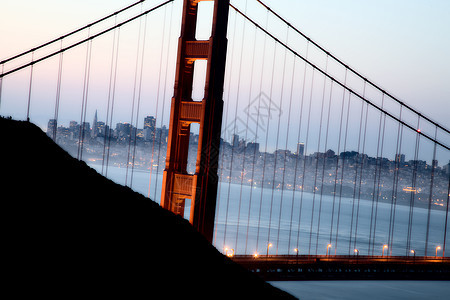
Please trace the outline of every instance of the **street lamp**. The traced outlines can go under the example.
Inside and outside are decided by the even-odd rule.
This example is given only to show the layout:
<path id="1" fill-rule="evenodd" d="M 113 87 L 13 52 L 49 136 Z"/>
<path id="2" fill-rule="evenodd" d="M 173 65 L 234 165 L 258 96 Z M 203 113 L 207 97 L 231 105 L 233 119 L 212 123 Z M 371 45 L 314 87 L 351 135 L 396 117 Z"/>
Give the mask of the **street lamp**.
<path id="1" fill-rule="evenodd" d="M 384 244 L 386 245 L 383 245 L 382 254 L 383 257 L 384 255 L 384 250 L 388 248 L 388 245 Z"/>
<path id="2" fill-rule="evenodd" d="M 359 256 L 359 250 L 358 249 L 354 249 L 354 253 L 358 256 Z"/>
<path id="3" fill-rule="evenodd" d="M 437 254 L 438 250 L 442 249 L 441 248 L 441 246 L 437 246 L 436 248 L 436 252 L 435 256 L 437 257 Z"/>
<path id="4" fill-rule="evenodd" d="M 415 260 L 416 253 L 415 250 L 410 250 L 410 253 L 414 255 L 413 256 L 414 260 Z"/>
<path id="5" fill-rule="evenodd" d="M 295 248 L 294 251 L 296 254 L 296 262 L 298 265 L 298 248 Z"/>
<path id="6" fill-rule="evenodd" d="M 269 243 L 267 247 L 267 258 L 269 254 L 269 248 L 273 246 L 272 243 Z"/>
<path id="7" fill-rule="evenodd" d="M 255 251 L 253 255 L 253 256 L 255 259 L 258 258 L 259 254 Z"/>
<path id="8" fill-rule="evenodd" d="M 330 244 L 327 245 L 326 255 L 328 256 L 329 248 L 330 248 L 333 246 Z"/>
<path id="9" fill-rule="evenodd" d="M 231 258 L 232 256 L 233 258 L 234 254 L 235 250 L 232 248 L 230 249 L 226 248 L 226 256 Z"/>

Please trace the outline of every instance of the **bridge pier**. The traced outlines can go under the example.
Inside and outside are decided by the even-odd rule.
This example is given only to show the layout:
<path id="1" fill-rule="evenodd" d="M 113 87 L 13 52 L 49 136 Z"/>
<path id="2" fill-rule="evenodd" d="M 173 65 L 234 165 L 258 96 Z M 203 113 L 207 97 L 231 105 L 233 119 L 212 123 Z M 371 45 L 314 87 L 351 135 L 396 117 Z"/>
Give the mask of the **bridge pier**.
<path id="1" fill-rule="evenodd" d="M 162 188 L 161 205 L 165 208 L 179 215 L 184 215 L 185 199 L 191 199 L 190 210 L 190 223 L 212 243 L 218 180 L 217 175 L 220 141 L 223 106 L 223 89 L 227 43 L 226 35 L 228 18 L 229 0 L 214 0 L 214 9 L 211 36 L 209 40 L 200 41 L 195 39 L 198 5 L 201 0 L 184 0 L 181 33 L 178 44 L 178 50 L 177 65 L 174 90 L 171 106 L 167 152 Z M 207 67 L 205 83 L 205 92 L 202 101 L 193 101 L 192 96 L 192 87 L 195 61 L 200 59 L 207 60 Z M 188 174 L 186 169 L 188 156 L 190 129 L 191 122 L 200 124 L 195 174 Z"/>

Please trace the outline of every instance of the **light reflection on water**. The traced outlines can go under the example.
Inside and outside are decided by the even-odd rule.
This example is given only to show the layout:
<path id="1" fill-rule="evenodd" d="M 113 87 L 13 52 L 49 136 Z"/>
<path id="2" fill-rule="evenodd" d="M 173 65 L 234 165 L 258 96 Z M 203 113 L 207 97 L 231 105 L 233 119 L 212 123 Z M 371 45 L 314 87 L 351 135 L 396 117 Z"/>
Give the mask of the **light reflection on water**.
<path id="1" fill-rule="evenodd" d="M 252 254 L 256 252 L 266 255 L 268 243 L 274 244 L 269 249 L 269 254 L 294 254 L 293 249 L 298 248 L 300 254 L 326 254 L 327 244 L 331 244 L 330 254 L 352 254 L 355 247 L 361 255 L 369 254 L 369 240 L 375 232 L 372 248 L 374 255 L 381 255 L 384 244 L 388 243 L 391 211 L 391 204 L 379 202 L 377 206 L 370 201 L 360 199 L 358 213 L 358 201 L 350 198 L 342 198 L 325 195 L 321 196 L 316 194 L 313 213 L 313 194 L 299 191 L 264 189 L 221 182 L 219 186 L 214 242 L 216 249 L 233 248 L 236 254 Z M 393 247 L 384 254 L 397 255 L 407 255 L 413 248 L 418 256 L 425 254 L 426 225 L 428 214 L 427 209 L 415 207 L 413 213 L 413 223 L 411 231 L 411 249 L 406 249 L 409 214 L 409 207 L 396 205 L 395 215 Z M 162 174 L 152 173 L 151 185 L 149 190 L 150 171 L 133 170 L 132 188 L 159 203 L 161 192 Z M 443 244 L 445 220 L 445 211 L 431 210 L 428 249 L 428 255 L 434 255 L 436 247 Z M 107 176 L 119 184 L 125 184 L 126 168 L 110 167 Z M 96 171 L 101 171 L 101 165 L 91 165 Z M 131 170 L 129 168 L 128 185 L 130 184 Z M 355 242 L 356 221 L 358 223 Z"/>

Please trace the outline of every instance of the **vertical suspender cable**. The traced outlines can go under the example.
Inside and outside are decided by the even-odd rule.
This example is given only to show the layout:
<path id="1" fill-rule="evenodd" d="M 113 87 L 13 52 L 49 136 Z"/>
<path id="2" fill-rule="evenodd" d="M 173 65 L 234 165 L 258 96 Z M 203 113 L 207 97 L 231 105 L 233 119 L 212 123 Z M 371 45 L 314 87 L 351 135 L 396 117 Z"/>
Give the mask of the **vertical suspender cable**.
<path id="1" fill-rule="evenodd" d="M 229 209 L 230 195 L 232 176 L 233 163 L 234 151 L 236 147 L 234 144 L 234 134 L 232 138 L 233 139 L 233 143 L 231 151 L 231 156 L 229 168 L 228 184 L 227 193 L 226 207 L 225 216 L 224 233 L 223 240 L 223 244 L 225 247 L 228 225 L 228 217 Z M 232 35 L 233 45 L 231 55 L 231 64 L 229 76 L 228 94 L 227 113 L 228 118 L 228 111 L 230 99 L 230 93 L 232 77 L 234 56 L 236 43 L 235 41 L 237 14 L 235 14 L 233 29 L 233 37 Z M 236 101 L 235 105 L 235 112 L 233 124 L 233 135 L 236 131 L 236 120 L 238 104 L 238 101 Z"/>
<path id="2" fill-rule="evenodd" d="M 376 237 L 376 230 L 377 224 L 378 210 L 379 198 L 381 194 L 380 187 L 383 185 L 381 184 L 382 178 L 381 174 L 383 167 L 383 160 L 384 140 L 385 132 L 386 116 L 387 115 L 383 114 L 383 124 L 381 142 L 381 150 L 379 160 L 378 179 L 377 189 L 376 196 L 375 215 L 374 220 L 374 227 L 372 239 L 373 239 L 372 245 L 374 246 L 375 245 Z"/>
<path id="3" fill-rule="evenodd" d="M 265 144 L 264 157 L 263 165 L 262 182 L 262 189 L 264 189 L 265 174 L 266 166 L 266 161 L 268 149 L 267 148 L 268 142 L 269 128 L 271 116 L 270 118 L 271 111 L 273 90 L 274 73 L 276 62 L 276 58 L 277 42 L 275 42 L 272 66 L 270 90 L 269 95 L 269 99 L 268 116 L 266 130 Z M 268 232 L 267 245 L 271 244 L 270 243 L 270 239 L 271 223 L 272 215 L 273 201 L 271 201 L 270 204 L 268 228 Z M 261 204 L 263 200 L 263 195 L 264 193 L 262 191 L 261 196 Z M 272 187 L 274 183 L 272 180 Z M 276 154 L 275 156 L 275 162 L 276 160 Z"/>
<path id="4" fill-rule="evenodd" d="M 393 186 L 391 203 L 390 218 L 389 227 L 388 244 L 390 253 L 392 254 L 393 246 L 394 233 L 395 221 L 396 210 L 397 198 L 398 185 L 400 170 L 400 155 L 402 146 L 402 142 L 403 128 L 402 124 L 399 122 L 398 124 L 396 149 L 394 177 L 392 186 Z M 400 106 L 400 118 L 401 120 L 403 110 L 403 106 Z"/>
<path id="5" fill-rule="evenodd" d="M 60 99 L 61 87 L 62 74 L 63 58 L 63 52 L 60 53 L 58 70 L 57 83 L 56 97 L 55 104 L 54 115 L 55 125 L 53 129 L 52 136 L 53 139 L 56 143 L 57 126 L 58 122 L 59 108 Z M 61 40 L 61 50 L 62 48 L 62 44 L 63 40 Z"/>
<path id="6" fill-rule="evenodd" d="M 258 102 L 257 116 L 256 129 L 256 136 L 258 136 L 258 131 L 259 127 L 261 100 L 262 92 L 263 78 L 265 63 L 266 46 L 267 40 L 267 36 L 268 35 L 264 34 L 264 43 L 262 55 L 262 64 L 260 80 L 259 92 L 258 97 L 259 97 Z M 262 202 L 262 196 L 261 194 L 260 201 L 259 206 L 258 223 L 257 227 L 256 246 L 255 251 L 257 251 L 259 244 L 259 236 L 261 220 Z M 261 180 L 261 193 L 263 192 L 263 180 Z M 266 18 L 266 26 L 267 28 L 268 20 L 268 13 L 267 11 Z M 252 185 L 253 183 L 253 177 L 252 179 Z M 254 172 L 252 175 L 253 176 Z"/>
<path id="7" fill-rule="evenodd" d="M 288 118 L 287 122 L 288 126 L 286 132 L 286 138 L 284 150 L 288 150 L 288 145 L 290 128 L 291 112 L 294 81 L 295 69 L 295 57 L 293 57 L 294 61 L 293 62 L 291 78 L 290 94 L 289 99 Z M 284 161 L 282 177 L 282 189 L 280 205 L 279 220 L 278 224 L 277 243 L 277 250 L 278 252 L 278 247 L 280 235 L 281 228 L 282 206 L 282 201 L 284 196 L 285 180 L 286 171 L 287 151 L 285 151 L 284 156 Z M 290 250 L 290 239 L 292 224 L 293 202 L 291 200 L 291 210 L 289 228 L 289 234 L 288 247 L 287 249 L 289 254 Z M 287 30 L 289 31 L 289 26 Z M 287 52 L 284 54 L 287 55 Z"/>
<path id="8" fill-rule="evenodd" d="M 347 142 L 348 130 L 348 126 L 350 111 L 351 97 L 351 93 L 349 93 L 348 96 L 348 101 L 347 112 L 345 129 L 343 150 L 344 156 L 342 160 L 341 174 L 340 183 L 341 181 L 339 194 L 338 211 L 337 217 L 336 236 L 334 250 L 335 248 L 335 254 L 336 254 L 338 246 L 339 229 L 340 221 L 341 210 L 342 196 L 343 191 L 344 175 L 345 166 L 346 158 L 346 154 L 345 156 Z"/>
<path id="9" fill-rule="evenodd" d="M 338 145 L 337 150 L 335 172 L 334 187 L 333 196 L 332 213 L 330 225 L 330 232 L 329 243 L 331 243 L 333 234 L 334 220 L 335 209 L 336 195 L 338 179 L 338 175 L 340 156 L 340 149 L 342 133 L 342 128 L 343 118 L 345 103 L 345 89 L 343 89 L 342 102 L 340 117 L 340 124 L 339 128 Z M 344 86 L 347 80 L 347 74 L 348 70 L 346 67 L 345 71 Z"/>
<path id="10" fill-rule="evenodd" d="M 166 71 L 164 77 L 164 87 L 162 100 L 163 102 L 162 104 L 161 119 L 160 127 L 162 128 L 163 126 L 165 111 L 164 101 L 165 101 L 166 97 L 167 87 L 167 82 L 168 70 L 166 67 Z M 170 49 L 171 41 L 170 35 L 172 30 L 172 24 L 173 4 L 171 7 L 169 21 L 169 28 L 167 40 L 167 49 Z M 155 186 L 155 190 L 154 201 L 157 201 L 156 195 L 158 182 L 158 176 L 156 179 Z M 158 159 L 159 161 L 161 156 L 161 154 L 160 156 L 161 150 L 161 142 L 159 143 L 158 152 Z M 167 53 L 165 65 L 168 66 L 169 56 L 169 51 L 167 51 Z M 159 168 L 160 164 L 158 160 L 157 172 L 158 174 L 159 172 Z M 163 36 L 163 41 L 164 39 L 164 34 Z M 160 136 L 160 141 L 161 139 L 161 134 Z M 162 135 L 162 130 L 161 133 Z"/>
<path id="11" fill-rule="evenodd" d="M 317 176 L 319 164 L 319 157 L 320 147 L 322 132 L 322 126 L 324 109 L 325 97 L 326 80 L 326 76 L 324 76 L 324 81 L 322 95 L 321 110 L 319 122 L 319 133 L 317 147 L 316 158 L 315 156 L 316 161 L 315 172 L 314 176 L 313 191 L 312 207 L 311 214 L 310 229 L 309 244 L 308 253 L 310 253 L 312 240 L 313 230 L 314 217 L 316 197 L 317 191 L 318 190 L 317 185 Z M 328 55 L 326 58 L 326 63 L 325 72 L 327 72 L 328 62 Z M 311 90 L 310 106 L 312 106 L 312 96 L 313 90 Z M 316 231 L 317 238 L 319 233 Z M 317 247 L 316 249 L 316 255 L 317 253 Z"/>
<path id="12" fill-rule="evenodd" d="M 294 55 L 293 59 L 293 63 L 291 79 L 291 84 L 289 102 L 289 107 L 288 124 L 290 124 L 291 111 L 293 95 L 293 89 L 295 80 L 296 58 Z M 294 202 L 295 184 L 294 184 L 292 192 L 291 204 L 290 213 L 289 229 L 288 246 L 288 251 L 290 251 L 291 247 L 291 238 L 293 219 L 294 206 Z M 287 150 L 288 144 L 289 130 L 290 126 L 289 126 L 287 131 L 286 134 L 286 142 L 285 147 Z M 296 180 L 296 169 L 294 169 L 294 179 L 293 177 L 295 183 Z M 297 152 L 297 157 L 295 166 L 296 165 L 297 165 L 298 158 L 298 154 Z M 285 173 L 283 173 L 283 187 L 284 185 L 284 179 Z M 284 169 L 286 169 L 286 157 L 285 160 Z M 298 252 L 298 248 L 295 248 L 297 251 Z M 277 244 L 278 242 L 278 238 L 277 238 Z M 284 196 L 282 193 L 282 197 Z"/>
<path id="13" fill-rule="evenodd" d="M 299 215 L 297 233 L 296 245 L 297 251 L 300 251 L 299 246 L 299 242 L 301 227 L 301 219 L 303 200 L 303 191 L 305 171 L 305 160 L 306 148 L 304 148 L 304 152 L 302 156 L 303 161 L 302 180 L 302 184 L 300 188 L 300 192 Z M 302 117 L 303 113 L 304 101 L 306 83 L 307 65 L 306 60 L 305 63 L 303 75 L 302 91 L 301 102 L 300 113 L 299 124 L 298 129 L 297 142 L 300 142 L 301 133 L 302 125 Z M 295 197 L 295 192 L 297 181 L 297 176 L 298 162 L 300 157 L 297 157 L 294 175 L 295 179 L 294 178 L 294 183 L 293 202 Z M 305 57 L 308 58 L 309 48 L 309 40 L 306 46 L 306 53 Z"/>
<path id="14" fill-rule="evenodd" d="M 166 27 L 167 9 L 165 6 L 164 10 L 163 29 L 163 33 L 161 43 L 160 58 L 160 62 L 158 78 L 158 85 L 156 99 L 156 104 L 155 125 L 158 120 L 158 113 L 160 98 L 160 90 L 161 82 L 162 66 L 164 50 L 164 42 L 166 34 Z M 159 171 L 161 146 L 162 128 L 164 116 L 164 100 L 163 99 L 162 108 L 162 113 L 160 125 L 160 131 L 158 147 L 157 165 L 155 186 L 153 198 L 153 201 L 157 201 L 156 194 L 157 196 L 158 175 Z M 148 197 L 150 197 L 150 191 L 153 171 L 154 157 L 154 147 L 156 140 L 156 129 L 155 131 L 153 141 L 152 149 L 151 168 L 149 179 L 149 186 Z"/>
<path id="15" fill-rule="evenodd" d="M 2 96 L 2 92 L 3 80 L 3 76 L 0 76 L 0 110 L 1 112 Z M 3 75 L 4 71 L 4 64 L 2 64 L 2 67 L 0 75 Z"/>
<path id="16" fill-rule="evenodd" d="M 365 151 L 366 139 L 368 120 L 369 105 L 367 105 L 366 108 L 364 129 L 362 147 L 362 153 L 360 161 L 360 174 L 359 183 L 358 200 L 358 204 L 357 211 L 355 228 L 354 241 L 354 249 L 357 249 L 357 237 L 359 221 L 359 211 L 361 195 L 362 180 L 363 176 L 363 172 L 365 164 L 366 156 Z M 365 93 L 366 82 L 365 84 L 364 82 L 364 92 L 362 93 Z"/>
<path id="17" fill-rule="evenodd" d="M 332 96 L 333 88 L 333 81 L 331 81 L 330 86 L 330 93 L 328 107 L 327 117 L 327 121 L 325 137 L 324 153 L 322 169 L 322 181 L 320 191 L 319 209 L 318 216 L 317 232 L 316 239 L 316 254 L 317 254 L 320 229 L 321 216 L 323 195 L 325 176 L 325 171 L 327 160 L 328 158 L 326 153 L 327 151 L 328 139 L 329 127 L 331 111 Z"/>
<path id="18" fill-rule="evenodd" d="M 381 161 L 379 154 L 380 147 L 381 129 L 383 117 L 383 112 L 380 112 L 379 124 L 378 129 L 377 148 L 376 157 L 376 161 L 374 175 L 373 187 L 372 196 L 371 212 L 370 225 L 369 230 L 370 230 L 369 234 L 368 255 L 370 255 L 370 251 L 372 250 L 372 254 L 373 256 L 374 249 L 371 248 L 375 245 L 372 244 L 373 221 L 375 203 L 376 191 L 376 187 L 379 161 Z M 384 100 L 384 92 L 382 95 L 382 106 L 383 108 Z"/>
<path id="19" fill-rule="evenodd" d="M 33 72 L 34 62 L 33 64 L 34 58 L 34 50 L 32 53 L 30 70 L 29 85 L 28 97 L 27 108 L 27 112 L 26 119 L 29 123 L 30 119 L 30 108 L 31 100 L 32 88 Z"/>
<path id="20" fill-rule="evenodd" d="M 106 164 L 105 175 L 107 178 L 108 172 L 108 166 L 110 154 L 111 139 L 113 114 L 114 113 L 115 95 L 117 78 L 118 60 L 119 56 L 120 34 L 120 26 L 117 30 L 117 43 L 116 40 L 116 35 L 114 34 L 113 47 L 111 64 L 110 77 L 108 97 L 108 101 L 107 114 L 106 124 L 107 130 L 105 134 L 105 143 L 107 151 L 106 152 Z M 115 47 L 115 53 L 114 52 L 114 46 Z M 116 43 L 118 44 L 115 46 L 114 45 Z M 107 119 L 109 115 L 109 120 Z M 102 171 L 103 173 L 103 166 Z"/>
<path id="21" fill-rule="evenodd" d="M 420 115 L 418 116 L 416 136 L 415 149 L 413 168 L 412 185 L 412 186 L 413 191 L 416 187 L 416 183 L 418 164 L 418 158 L 420 142 Z M 408 253 L 411 247 L 412 229 L 413 223 L 414 207 L 415 197 L 415 193 L 411 192 L 410 202 L 409 217 L 408 221 L 407 240 L 407 245 L 405 251 L 405 255 L 408 255 Z"/>
<path id="22" fill-rule="evenodd" d="M 449 176 L 448 181 L 447 197 L 446 208 L 446 214 L 444 228 L 443 247 L 443 249 L 442 256 L 445 257 L 446 245 L 447 232 L 448 218 L 450 199 L 450 178 Z"/>
<path id="23" fill-rule="evenodd" d="M 273 202 L 275 185 L 277 169 L 278 153 L 278 149 L 280 132 L 281 116 L 281 112 L 283 101 L 284 84 L 285 76 L 286 62 L 287 50 L 285 47 L 284 57 L 282 77 L 281 81 L 282 81 L 281 89 L 280 102 L 280 111 L 278 111 L 277 137 L 276 139 L 275 156 L 272 184 L 271 203 L 272 208 Z M 281 216 L 283 199 L 281 194 L 280 203 L 279 219 L 278 226 L 278 230 L 276 246 L 276 254 L 278 254 L 279 243 L 278 242 L 280 230 L 281 220 Z M 286 159 L 286 150 L 284 156 L 284 162 Z M 270 240 L 270 225 L 269 228 L 269 233 L 268 235 Z M 288 37 L 289 29 L 287 29 L 287 41 Z M 284 184 L 282 184 L 282 192 L 284 189 Z M 284 167 L 283 169 L 283 179 L 284 177 Z M 269 111 L 269 117 L 271 112 Z M 271 211 L 271 217 L 272 215 L 272 209 Z M 289 122 L 288 127 L 289 129 Z"/>
<path id="24" fill-rule="evenodd" d="M 312 75 L 310 92 L 308 113 L 307 122 L 306 138 L 305 145 L 305 158 L 303 162 L 303 174 L 302 183 L 301 202 L 303 199 L 304 192 L 305 186 L 306 164 L 306 157 L 307 149 L 309 142 L 309 132 L 311 120 L 311 114 L 312 100 L 313 96 L 314 82 L 315 68 L 313 68 L 312 71 Z M 310 251 L 308 251 L 308 255 L 310 255 Z"/>
<path id="25" fill-rule="evenodd" d="M 357 149 L 357 157 L 355 173 L 354 180 L 353 192 L 352 201 L 352 210 L 350 222 L 349 239 L 348 255 L 352 254 L 351 253 L 352 236 L 353 232 L 354 215 L 356 198 L 357 183 L 358 175 L 358 169 L 360 165 L 359 161 L 360 161 L 361 157 L 360 148 L 361 139 L 362 127 L 364 111 L 365 102 L 362 102 L 361 107 L 360 116 L 359 129 Z M 359 211 L 359 199 L 357 202 L 357 208 Z M 364 88 L 365 90 L 365 81 L 364 83 Z M 363 92 L 364 95 L 364 90 Z"/>
<path id="26" fill-rule="evenodd" d="M 429 237 L 430 221 L 431 205 L 433 197 L 433 190 L 434 178 L 435 170 L 437 166 L 435 162 L 436 156 L 437 145 L 438 144 L 434 143 L 433 155 L 432 162 L 432 166 L 430 182 L 430 191 L 428 200 L 427 219 L 426 235 L 425 244 L 425 248 L 424 255 L 427 256 L 428 243 Z M 437 137 L 437 126 L 435 126 L 435 139 L 434 137 L 435 141 Z"/>
<path id="27" fill-rule="evenodd" d="M 240 225 L 241 208 L 242 202 L 242 194 L 243 182 L 245 171 L 246 151 L 246 147 L 244 147 L 243 156 L 242 169 L 241 174 L 240 191 L 238 209 L 237 221 L 236 230 L 236 238 L 235 243 L 236 251 L 238 248 L 239 229 Z M 244 40 L 246 29 L 246 22 L 244 22 L 242 35 L 240 55 L 239 65 L 238 84 L 236 94 L 236 110 L 235 115 L 237 118 L 237 109 L 239 100 L 240 86 L 241 80 L 242 64 L 244 45 Z M 244 141 L 247 142 L 247 136 L 248 128 L 246 128 L 245 138 Z M 245 12 L 247 7 L 247 0 L 245 6 Z M 235 129 L 236 127 L 236 121 L 235 123 Z M 237 19 L 237 13 L 236 16 Z"/>
<path id="28" fill-rule="evenodd" d="M 91 59 L 92 47 L 92 39 L 87 44 L 86 60 L 85 65 L 84 83 L 83 92 L 82 104 L 81 115 L 80 125 L 79 138 L 78 152 L 77 159 L 82 160 L 83 149 L 86 129 L 86 116 L 88 100 L 88 96 L 90 76 Z"/>
<path id="29" fill-rule="evenodd" d="M 246 243 L 244 253 L 247 254 L 249 234 L 251 216 L 252 198 L 254 182 L 254 172 L 256 161 L 257 150 L 254 146 L 253 152 L 251 175 L 250 188 L 248 216 L 246 234 Z M 251 99 L 252 101 L 252 95 L 253 77 L 254 73 L 255 55 L 252 55 L 252 60 L 251 71 L 249 95 L 248 100 L 248 109 L 250 109 Z M 256 52 L 256 45 L 257 29 L 255 26 L 255 34 L 254 39 L 253 50 L 252 54 Z M 246 138 L 247 140 L 247 135 L 250 113 L 248 110 L 246 121 Z M 254 142 L 257 143 L 257 134 L 255 134 Z M 257 126 L 256 129 L 257 132 Z"/>
<path id="30" fill-rule="evenodd" d="M 140 110 L 141 96 L 142 86 L 143 70 L 144 66 L 145 48 L 146 37 L 147 23 L 147 15 L 145 15 L 144 24 L 143 40 L 142 45 L 141 63 L 140 67 L 139 82 L 138 93 L 136 116 L 136 129 L 138 123 Z M 132 187 L 133 182 L 134 170 L 136 154 L 137 140 L 137 128 L 135 131 L 133 148 L 132 161 L 132 167 L 130 183 L 130 187 Z"/>
<path id="31" fill-rule="evenodd" d="M 133 91 L 131 111 L 130 129 L 128 141 L 127 158 L 125 180 L 125 187 L 128 183 L 128 177 L 130 160 L 131 148 L 132 144 L 136 145 L 135 141 L 137 136 L 136 132 L 137 128 L 138 120 L 134 120 L 135 108 L 135 104 L 137 96 L 137 90 L 139 69 L 139 65 L 140 55 L 139 57 L 141 40 L 142 21 L 142 17 L 139 20 L 139 25 L 137 43 L 135 68 L 134 77 Z M 133 127 L 134 121 L 136 122 L 136 126 Z M 134 161 L 134 157 L 131 157 L 131 160 Z M 131 168 L 134 169 L 134 165 L 132 165 Z M 142 4 L 141 6 L 141 13 L 142 11 Z"/>

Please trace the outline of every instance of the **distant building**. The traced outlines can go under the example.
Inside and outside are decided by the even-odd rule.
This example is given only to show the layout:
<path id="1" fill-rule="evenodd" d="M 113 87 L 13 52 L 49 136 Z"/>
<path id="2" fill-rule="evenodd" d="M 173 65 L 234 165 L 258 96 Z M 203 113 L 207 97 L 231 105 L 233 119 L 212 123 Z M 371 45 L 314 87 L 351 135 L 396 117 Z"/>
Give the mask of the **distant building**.
<path id="1" fill-rule="evenodd" d="M 304 143 L 299 143 L 297 144 L 297 148 L 296 155 L 299 157 L 303 157 L 304 155 L 304 151 L 305 147 Z"/>
<path id="2" fill-rule="evenodd" d="M 83 122 L 82 125 L 82 136 L 84 133 L 84 136 L 83 136 L 85 139 L 90 136 L 91 136 L 91 130 L 90 123 L 88 122 Z"/>
<path id="3" fill-rule="evenodd" d="M 239 147 L 239 135 L 235 134 L 233 134 L 232 142 L 232 146 L 235 147 Z"/>
<path id="4" fill-rule="evenodd" d="M 145 141 L 149 141 L 152 140 L 155 134 L 156 130 L 156 119 L 152 116 L 148 116 L 144 118 L 144 122 L 143 135 Z"/>
<path id="5" fill-rule="evenodd" d="M 253 155 L 255 153 L 257 155 L 259 155 L 259 147 L 260 147 L 259 143 L 253 142 L 248 142 L 246 148 L 246 153 Z"/>
<path id="6" fill-rule="evenodd" d="M 396 154 L 395 161 L 399 163 L 401 164 L 399 165 L 404 165 L 405 163 L 405 155 L 403 154 Z"/>
<path id="7" fill-rule="evenodd" d="M 48 121 L 47 130 L 47 135 L 50 137 L 54 137 L 54 134 L 56 134 L 57 126 L 57 120 L 55 119 L 51 119 Z"/>
<path id="8" fill-rule="evenodd" d="M 94 138 L 98 136 L 99 135 L 98 120 L 97 115 L 97 111 L 96 109 L 95 114 L 93 122 L 91 136 Z"/>
<path id="9" fill-rule="evenodd" d="M 438 166 L 438 160 L 434 160 L 436 159 L 432 160 L 432 168 L 437 168 Z"/>
<path id="10" fill-rule="evenodd" d="M 116 136 L 120 139 L 125 139 L 131 136 L 135 132 L 131 131 L 135 128 L 129 123 L 125 122 L 126 123 L 117 123 L 116 126 Z"/>
<path id="11" fill-rule="evenodd" d="M 443 169 L 446 175 L 450 175 L 450 160 L 449 163 L 443 166 Z"/>

